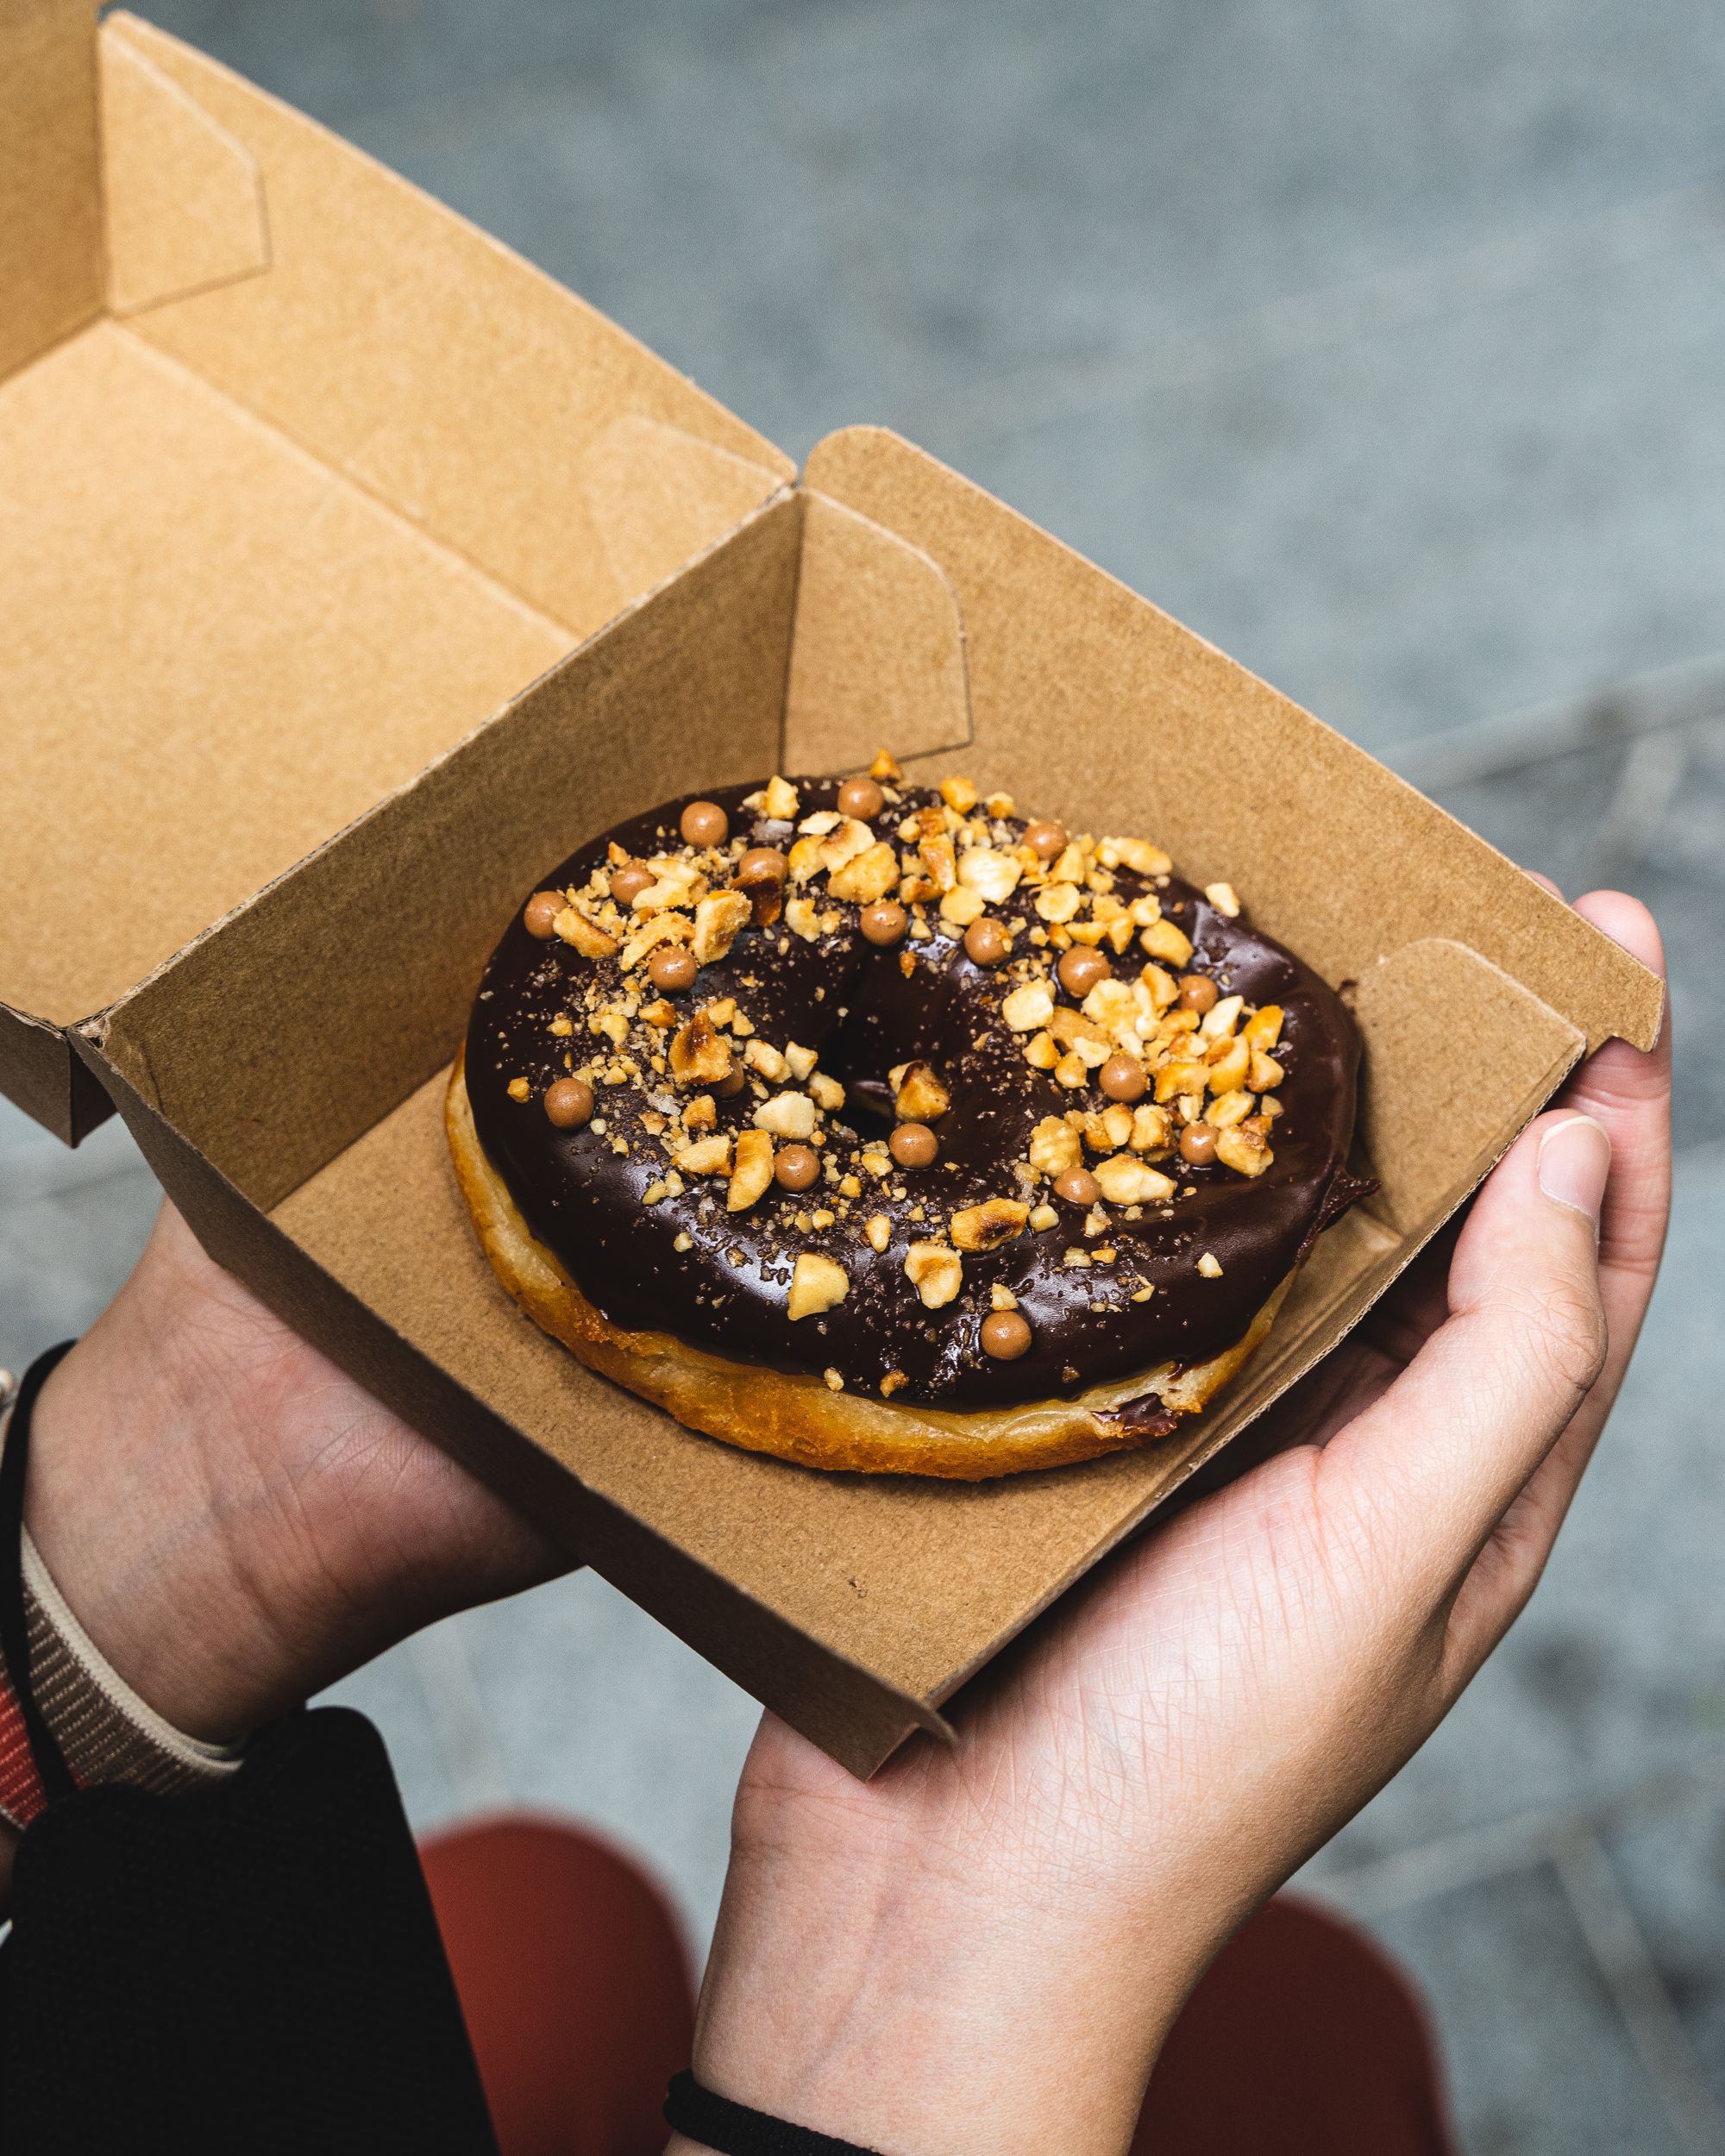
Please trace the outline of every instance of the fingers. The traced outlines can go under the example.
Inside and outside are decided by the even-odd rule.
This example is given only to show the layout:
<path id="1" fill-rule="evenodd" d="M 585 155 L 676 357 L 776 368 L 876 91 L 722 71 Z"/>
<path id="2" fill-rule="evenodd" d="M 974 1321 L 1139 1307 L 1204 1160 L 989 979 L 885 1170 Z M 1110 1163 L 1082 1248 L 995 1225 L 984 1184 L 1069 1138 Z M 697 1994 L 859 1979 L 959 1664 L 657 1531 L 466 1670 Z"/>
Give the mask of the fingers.
<path id="1" fill-rule="evenodd" d="M 1596 1222 L 1608 1179 L 1611 1142 L 1592 1119 L 1560 1110 L 1538 1119 L 1486 1181 L 1459 1235 L 1449 1278 L 1449 1315 L 1384 1396 L 1332 1441 L 1321 1458 L 1326 1504 L 1346 1507 L 1370 1537 L 1374 1554 L 1405 1583 L 1441 1594 L 1458 1580 L 1571 1421 L 1598 1375 L 1606 1350 L 1606 1322 L 1600 1293 Z"/>

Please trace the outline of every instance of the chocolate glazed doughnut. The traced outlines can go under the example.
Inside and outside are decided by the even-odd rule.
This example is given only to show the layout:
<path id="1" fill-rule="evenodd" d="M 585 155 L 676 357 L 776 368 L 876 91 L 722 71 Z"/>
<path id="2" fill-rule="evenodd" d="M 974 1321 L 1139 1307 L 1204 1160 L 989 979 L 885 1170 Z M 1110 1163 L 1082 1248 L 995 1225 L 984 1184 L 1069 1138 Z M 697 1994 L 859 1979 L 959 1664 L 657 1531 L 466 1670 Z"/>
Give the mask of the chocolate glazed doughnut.
<path id="1" fill-rule="evenodd" d="M 586 1362 L 714 1436 L 815 1465 L 974 1478 L 1079 1459 L 1164 1437 L 1214 1393 L 1258 1343 L 1311 1240 L 1366 1188 L 1347 1175 L 1358 1045 L 1335 992 L 1291 953 L 1249 926 L 1229 886 L 1191 888 L 1145 839 L 1074 836 L 958 779 L 913 787 L 884 754 L 866 778 L 784 780 L 667 804 L 597 838 L 556 869 L 511 924 L 488 964 L 448 1094 L 448 1130 L 462 1187 L 495 1269 L 527 1311 Z"/>

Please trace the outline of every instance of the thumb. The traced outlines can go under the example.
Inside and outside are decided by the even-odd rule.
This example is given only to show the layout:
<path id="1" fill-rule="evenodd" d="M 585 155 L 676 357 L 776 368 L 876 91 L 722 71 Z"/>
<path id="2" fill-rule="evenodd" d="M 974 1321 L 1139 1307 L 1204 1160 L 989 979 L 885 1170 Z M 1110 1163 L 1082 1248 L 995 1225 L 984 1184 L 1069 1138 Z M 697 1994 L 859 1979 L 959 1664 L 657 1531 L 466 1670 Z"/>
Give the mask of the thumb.
<path id="1" fill-rule="evenodd" d="M 1610 1162 L 1610 1138 L 1589 1115 L 1559 1112 L 1537 1119 L 1486 1181 L 1458 1240 L 1447 1285 L 1448 1315 L 1396 1382 L 1327 1448 L 1321 1459 L 1371 1521 L 1374 1545 L 1441 1593 L 1466 1567 L 1564 1430 L 1599 1373 L 1607 1345 L 1599 1280 L 1598 1224 Z"/>

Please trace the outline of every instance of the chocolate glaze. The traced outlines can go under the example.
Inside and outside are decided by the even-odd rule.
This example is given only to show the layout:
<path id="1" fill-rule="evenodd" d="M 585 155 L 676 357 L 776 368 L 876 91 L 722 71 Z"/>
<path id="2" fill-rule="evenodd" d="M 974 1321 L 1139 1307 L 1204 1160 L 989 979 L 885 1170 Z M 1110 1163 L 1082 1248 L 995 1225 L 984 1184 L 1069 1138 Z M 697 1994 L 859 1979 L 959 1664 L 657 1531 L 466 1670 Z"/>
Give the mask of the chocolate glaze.
<path id="1" fill-rule="evenodd" d="M 869 947 L 846 905 L 841 931 L 809 943 L 776 926 L 745 929 L 724 961 L 706 966 L 679 1012 L 733 994 L 763 1041 L 811 1046 L 849 1093 L 833 1123 L 877 1138 L 890 1127 L 889 1067 L 920 1056 L 944 1078 L 953 1096 L 932 1168 L 895 1175 L 827 1230 L 797 1231 L 794 1218 L 831 1194 L 772 1190 L 745 1213 L 726 1214 L 724 1181 L 695 1178 L 683 1194 L 646 1207 L 641 1195 L 668 1163 L 639 1119 L 670 1081 L 599 1089 L 605 1131 L 555 1130 L 539 1105 L 544 1088 L 595 1045 L 554 1037 L 548 1026 L 597 972 L 618 981 L 618 963 L 530 937 L 518 912 L 489 962 L 467 1035 L 466 1077 L 480 1142 L 530 1226 L 612 1324 L 670 1332 L 690 1345 L 788 1371 L 839 1371 L 848 1386 L 875 1393 L 889 1371 L 905 1374 L 894 1401 L 978 1408 L 1063 1395 L 1175 1359 L 1192 1364 L 1233 1344 L 1321 1227 L 1361 1194 L 1342 1167 L 1353 1127 L 1358 1045 L 1352 1019 L 1336 993 L 1298 958 L 1176 878 L 1155 883 L 1120 868 L 1116 893 L 1127 901 L 1148 887 L 1195 944 L 1193 964 L 1253 1005 L 1280 1003 L 1286 1015 L 1276 1056 L 1286 1069 L 1270 1167 L 1257 1178 L 1164 1160 L 1181 1194 L 1133 1223 L 1110 1209 L 1114 1265 L 1069 1269 L 1066 1249 L 1083 1245 L 1083 1209 L 1057 1202 L 1060 1225 L 964 1259 L 964 1291 L 944 1309 L 927 1311 L 903 1269 L 906 1248 L 958 1206 L 1016 1194 L 1009 1169 L 1041 1118 L 1107 1104 L 1094 1087 L 1074 1094 L 1031 1066 L 997 1012 L 1007 981 L 975 967 L 937 918 L 906 977 L 897 950 Z M 592 840 L 545 881 L 559 887 L 583 884 L 615 840 L 634 856 L 675 849 L 680 799 Z M 796 1254 L 807 1249 L 831 1255 L 850 1275 L 847 1298 L 822 1316 L 790 1322 L 784 1304 Z M 1013 1363 L 986 1357 L 977 1339 L 994 1282 L 1008 1287 L 1033 1329 L 1031 1350 Z M 788 846 L 792 826 L 752 820 L 739 787 L 713 793 L 748 843 Z M 894 1216 L 889 1248 L 876 1255 L 860 1237 L 861 1219 L 878 1208 Z M 906 811 L 938 797 L 910 787 L 874 824 L 888 840 Z M 720 1130 L 746 1127 L 756 1103 L 749 1090 L 717 1103 Z M 800 816 L 834 805 L 837 780 L 800 780 Z M 1004 919 L 1033 919 L 1024 893 L 992 909 Z M 1220 1279 L 1195 1270 L 1205 1251 L 1221 1263 Z M 507 1084 L 525 1076 L 528 1101 L 510 1099 Z M 1129 1299 L 1138 1279 L 1155 1285 L 1147 1302 Z M 1115 969 L 1128 978 L 1142 962 L 1135 951 Z M 920 1200 L 930 1218 L 919 1225 L 904 1216 Z"/>

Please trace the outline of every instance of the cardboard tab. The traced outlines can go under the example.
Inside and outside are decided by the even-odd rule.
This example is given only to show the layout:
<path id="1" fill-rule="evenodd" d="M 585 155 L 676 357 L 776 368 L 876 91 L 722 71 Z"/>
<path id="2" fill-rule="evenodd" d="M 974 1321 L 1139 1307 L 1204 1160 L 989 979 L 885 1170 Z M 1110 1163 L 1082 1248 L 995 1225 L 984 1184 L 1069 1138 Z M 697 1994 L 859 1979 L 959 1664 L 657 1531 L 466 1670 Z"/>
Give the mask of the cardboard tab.
<path id="1" fill-rule="evenodd" d="M 97 129 L 94 0 L 7 0 L 0 9 L 0 379 L 98 314 L 102 304 L 102 197 Z"/>
<path id="2" fill-rule="evenodd" d="M 121 317 L 267 270 L 269 251 L 261 174 L 247 149 L 134 48 L 116 38 L 101 43 L 102 151 L 107 188 L 107 297 L 110 313 Z"/>
<path id="3" fill-rule="evenodd" d="M 583 491 L 610 569 L 618 605 L 653 588 L 767 501 L 785 482 L 778 472 L 692 436 L 678 427 L 635 413 L 618 418 L 602 432 L 583 467 Z"/>
<path id="4" fill-rule="evenodd" d="M 813 774 L 866 765 L 882 746 L 902 758 L 953 751 L 970 742 L 971 727 L 963 621 L 956 592 L 937 562 L 919 548 L 855 511 L 814 492 L 806 492 L 796 627 L 787 697 L 782 769 Z"/>

